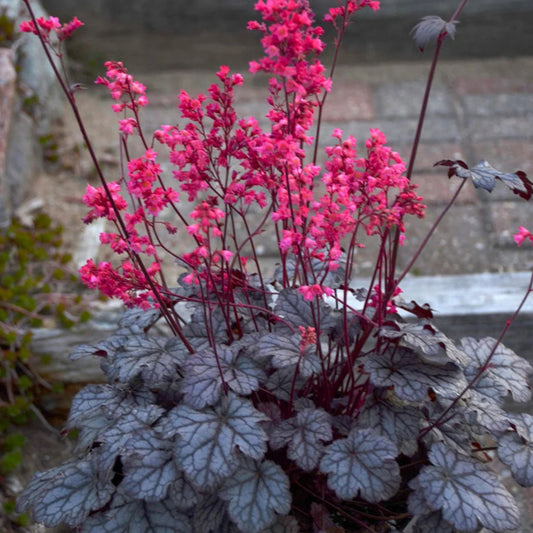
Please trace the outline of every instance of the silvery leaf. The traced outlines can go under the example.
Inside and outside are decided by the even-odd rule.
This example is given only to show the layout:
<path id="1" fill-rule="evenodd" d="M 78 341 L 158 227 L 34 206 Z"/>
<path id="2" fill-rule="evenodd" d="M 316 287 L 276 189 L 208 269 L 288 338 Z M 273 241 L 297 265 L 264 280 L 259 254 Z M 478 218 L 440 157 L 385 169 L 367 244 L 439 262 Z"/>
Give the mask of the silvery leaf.
<path id="1" fill-rule="evenodd" d="M 269 333 L 261 338 L 257 347 L 256 356 L 262 358 L 267 357 L 271 357 L 271 363 L 274 368 L 284 368 L 298 365 L 298 370 L 302 377 L 306 378 L 310 377 L 313 373 L 320 370 L 320 363 L 313 346 L 308 346 L 303 354 L 300 348 L 301 335 L 295 334 L 288 336 L 275 333 Z"/>
<path id="2" fill-rule="evenodd" d="M 450 523 L 443 519 L 441 511 L 435 511 L 424 515 L 419 516 L 411 531 L 414 533 L 457 533 L 458 531 Z"/>
<path id="3" fill-rule="evenodd" d="M 67 429 L 79 427 L 87 420 L 103 413 L 118 415 L 125 413 L 136 407 L 144 407 L 150 405 L 155 399 L 154 395 L 148 391 L 121 390 L 119 387 L 105 384 L 98 385 L 88 385 L 74 396 L 66 425 Z"/>
<path id="4" fill-rule="evenodd" d="M 454 40 L 456 29 L 456 25 L 459 21 L 448 22 L 444 21 L 440 16 L 426 16 L 418 23 L 417 23 L 411 32 L 418 47 L 423 50 L 430 41 L 437 40 L 441 34 L 446 33 Z"/>
<path id="5" fill-rule="evenodd" d="M 395 323 L 395 327 L 385 327 L 380 330 L 380 335 L 389 338 L 400 338 L 403 344 L 414 349 L 423 361 L 431 364 L 440 365 L 444 365 L 450 362 L 456 363 L 460 366 L 465 366 L 467 362 L 467 356 L 460 350 L 455 345 L 452 340 L 432 325 L 423 321 L 418 323 Z"/>
<path id="6" fill-rule="evenodd" d="M 364 407 L 357 420 L 358 426 L 372 428 L 378 433 L 395 443 L 401 453 L 410 456 L 417 452 L 418 446 L 417 440 L 421 424 L 421 414 L 419 409 L 409 406 L 396 407 L 383 400 L 373 400 Z"/>
<path id="7" fill-rule="evenodd" d="M 114 498 L 111 506 L 105 511 L 90 517 L 83 523 L 82 533 L 117 533 L 121 532 L 134 533 L 190 533 L 192 529 L 190 518 L 184 513 L 175 508 L 169 499 L 150 503 L 137 499 L 132 499 L 122 493 L 118 493 Z"/>
<path id="8" fill-rule="evenodd" d="M 289 513 L 291 506 L 291 496 L 289 480 L 282 468 L 272 461 L 259 462 L 249 458 L 244 458 L 235 473 L 225 481 L 219 492 L 219 496 L 228 502 L 228 509 L 229 515 L 243 533 L 257 533 L 272 524 L 275 520 L 277 515 L 285 515 Z"/>
<path id="9" fill-rule="evenodd" d="M 465 419 L 470 423 L 474 423 L 478 424 L 490 432 L 494 436 L 498 437 L 509 428 L 509 418 L 506 412 L 491 398 L 474 390 L 470 392 L 469 397 L 466 401 L 465 414 Z"/>
<path id="10" fill-rule="evenodd" d="M 124 477 L 120 486 L 122 490 L 133 498 L 141 499 L 150 502 L 163 500 L 167 496 L 169 485 L 177 480 L 178 472 L 173 459 L 172 444 L 171 440 L 161 440 L 151 428 L 145 427 L 134 432 L 126 443 L 127 453 L 122 457 L 123 471 Z"/>
<path id="11" fill-rule="evenodd" d="M 332 436 L 332 432 L 329 413 L 321 409 L 312 409 L 308 408 L 301 411 L 294 417 L 279 424 L 274 426 L 270 435 L 270 445 L 275 449 L 288 444 L 287 454 L 288 458 L 292 460 L 305 471 L 313 470 L 317 465 L 323 452 L 323 442 L 331 440 Z"/>
<path id="12" fill-rule="evenodd" d="M 507 173 L 499 171 L 491 166 L 487 161 L 482 161 L 470 169 L 463 160 L 441 160 L 434 165 L 449 166 L 448 177 L 455 175 L 463 179 L 471 179 L 475 187 L 484 189 L 490 192 L 494 189 L 496 179 L 501 181 L 516 194 L 527 200 L 529 200 L 533 194 L 533 184 L 524 172 L 519 170 L 514 173 Z"/>
<path id="13" fill-rule="evenodd" d="M 138 335 L 134 335 L 127 342 L 110 357 L 110 366 L 108 374 L 110 379 L 119 381 L 123 383 L 128 383 L 140 375 L 144 383 L 150 386 L 158 386 L 161 382 L 170 380 L 177 373 L 181 360 L 175 358 L 172 353 L 165 351 L 166 340 Z"/>
<path id="14" fill-rule="evenodd" d="M 168 493 L 168 498 L 178 510 L 188 511 L 198 503 L 199 496 L 196 490 L 189 480 L 186 477 L 184 473 L 180 471 L 177 476 L 177 479 L 169 486 Z"/>
<path id="15" fill-rule="evenodd" d="M 218 533 L 222 528 L 222 524 L 227 520 L 227 506 L 226 502 L 218 498 L 217 494 L 212 494 L 203 498 L 195 507 L 193 511 L 193 517 L 194 533 Z"/>
<path id="16" fill-rule="evenodd" d="M 157 309 L 151 309 L 129 308 L 125 310 L 119 322 L 119 327 L 128 329 L 133 333 L 137 333 L 139 334 L 146 333 L 151 326 L 161 317 L 161 311 Z"/>
<path id="17" fill-rule="evenodd" d="M 109 476 L 102 476 L 99 471 L 98 464 L 92 455 L 83 460 L 73 460 L 43 473 L 37 473 L 32 479 L 22 494 L 18 497 L 17 508 L 19 512 L 29 511 L 35 521 L 44 523 L 48 527 L 53 527 L 63 523 L 73 526 L 80 524 L 85 520 L 91 511 L 99 509 L 107 503 L 115 489 Z"/>
<path id="18" fill-rule="evenodd" d="M 533 416 L 525 413 L 517 416 L 521 419 L 521 430 L 519 433 L 511 432 L 506 433 L 499 439 L 498 456 L 502 462 L 509 467 L 515 480 L 522 486 L 533 486 Z"/>
<path id="19" fill-rule="evenodd" d="M 336 440 L 326 448 L 320 464 L 320 469 L 323 473 L 328 474 L 328 487 L 336 492 L 337 497 L 348 500 L 360 496 L 371 503 L 386 500 L 394 495 L 400 486 L 400 474 L 399 467 L 395 459 L 399 452 L 391 441 L 369 428 L 359 429 L 355 428 L 350 431 L 347 438 Z"/>
<path id="20" fill-rule="evenodd" d="M 512 350 L 501 344 L 497 346 L 488 368 L 483 372 L 482 377 L 489 383 L 494 384 L 494 393 L 504 387 L 506 391 L 510 392 L 514 400 L 520 402 L 528 402 L 531 398 L 531 390 L 528 377 L 533 373 L 533 367 L 524 359 L 515 354 Z M 487 337 L 479 340 L 469 337 L 461 339 L 463 349 L 470 358 L 470 373 L 475 373 L 484 366 L 496 342 L 495 338 Z"/>
<path id="21" fill-rule="evenodd" d="M 206 317 L 203 310 L 199 310 L 193 314 L 190 321 L 184 326 L 183 331 L 184 336 L 196 351 L 199 351 L 210 347 L 210 339 L 208 336 L 205 323 Z M 214 336 L 215 343 L 224 343 L 228 341 L 228 337 L 226 329 L 226 323 L 220 309 L 216 309 L 207 317 L 210 321 L 210 330 Z"/>
<path id="22" fill-rule="evenodd" d="M 300 533 L 300 529 L 297 521 L 294 517 L 290 516 L 280 516 L 273 525 L 262 530 L 261 533 Z"/>
<path id="23" fill-rule="evenodd" d="M 270 375 L 267 381 L 267 387 L 279 400 L 289 401 L 294 379 L 294 368 L 286 367 L 277 370 Z M 296 392 L 303 386 L 304 382 L 302 377 L 299 373 L 296 378 L 296 382 L 294 384 Z"/>
<path id="24" fill-rule="evenodd" d="M 179 405 L 170 411 L 164 426 L 179 435 L 175 448 L 175 455 L 180 466 L 198 487 L 210 488 L 234 471 L 238 463 L 237 447 L 244 455 L 260 460 L 265 453 L 267 436 L 260 423 L 268 418 L 253 407 L 250 401 L 230 393 L 221 403 L 213 408 L 206 408 L 200 411 L 185 405 Z"/>
<path id="25" fill-rule="evenodd" d="M 450 448 L 443 443 L 434 443 L 428 454 L 431 465 L 423 466 L 416 481 L 428 504 L 434 511 L 441 510 L 443 518 L 459 530 L 475 530 L 480 525 L 499 532 L 515 528 L 519 525 L 519 513 L 514 499 L 488 467 L 474 459 Z"/>
<path id="26" fill-rule="evenodd" d="M 395 395 L 402 400 L 415 402 L 426 399 L 430 388 L 437 394 L 445 398 L 456 398 L 467 385 L 464 375 L 453 363 L 445 366 L 437 366 L 423 363 L 411 349 L 399 348 L 393 352 L 382 354 L 375 353 L 360 359 L 373 384 L 382 387 L 388 387 L 393 386 Z"/>
<path id="27" fill-rule="evenodd" d="M 296 329 L 300 326 L 306 327 L 314 326 L 314 322 L 311 304 L 303 298 L 303 296 L 295 289 L 283 289 L 280 292 L 276 301 L 274 310 L 276 314 L 282 317 Z"/>
<path id="28" fill-rule="evenodd" d="M 264 372 L 251 358 L 245 355 L 241 355 L 240 351 L 221 346 L 217 351 L 217 355 L 210 349 L 199 351 L 188 358 L 185 368 L 185 374 L 183 382 L 183 390 L 186 402 L 193 407 L 201 408 L 207 405 L 212 405 L 218 401 L 223 387 L 223 382 L 232 390 L 238 394 L 247 395 L 258 389 L 260 380 L 264 381 Z"/>

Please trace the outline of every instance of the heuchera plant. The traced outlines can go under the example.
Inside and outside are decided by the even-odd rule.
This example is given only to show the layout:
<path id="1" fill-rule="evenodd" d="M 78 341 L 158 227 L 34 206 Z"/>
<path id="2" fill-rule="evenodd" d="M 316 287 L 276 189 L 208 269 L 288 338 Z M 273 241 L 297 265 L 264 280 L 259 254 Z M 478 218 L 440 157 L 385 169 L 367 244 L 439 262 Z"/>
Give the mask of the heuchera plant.
<path id="1" fill-rule="evenodd" d="M 533 416 L 505 412 L 503 400 L 529 401 L 531 365 L 500 343 L 516 314 L 508 321 L 499 338 L 465 338 L 456 344 L 432 324 L 429 306 L 399 301 L 400 283 L 421 250 L 402 273 L 396 270 L 397 249 L 403 241 L 405 216 L 423 217 L 425 208 L 410 179 L 434 70 L 444 38 L 455 33 L 455 21 L 467 1 L 463 0 L 450 21 L 428 16 L 414 30 L 420 49 L 432 38 L 437 42 L 417 134 L 407 169 L 400 155 L 387 146 L 384 133 L 373 129 L 363 145 L 337 128 L 322 158 L 318 146 L 321 116 L 332 81 L 319 59 L 325 45 L 307 0 L 261 0 L 255 5 L 263 20 L 248 27 L 261 33 L 265 56 L 251 63 L 251 71 L 268 73 L 269 128 L 262 129 L 254 117 L 237 117 L 233 96 L 244 79 L 224 65 L 205 95 L 179 94 L 179 117 L 148 138 L 139 119 L 148 102 L 145 88 L 118 62 L 109 62 L 97 83 L 108 87 L 120 117 L 121 147 L 128 166 L 118 181 L 105 180 L 88 138 L 84 136 L 103 184 L 88 188 L 84 200 L 90 209 L 84 222 L 105 217 L 115 229 L 100 236 L 120 258 L 119 264 L 87 262 L 80 275 L 88 286 L 123 301 L 128 307 L 116 332 L 104 341 L 77 347 L 71 358 L 98 356 L 109 383 L 88 386 L 75 396 L 65 431 L 79 430 L 76 455 L 65 464 L 35 476 L 17 503 L 49 527 L 64 522 L 84 532 L 256 532 L 450 531 L 509 530 L 519 525 L 517 506 L 489 465 L 495 453 L 522 485 L 533 485 Z M 469 169 L 463 161 L 440 160 L 462 182 L 429 236 L 468 180 L 490 191 L 498 178 L 527 200 L 533 188 L 524 172 L 501 173 L 485 162 Z M 370 286 L 354 291 L 349 279 L 363 239 L 376 239 L 380 245 Z M 329 9 L 324 22 L 334 27 L 337 52 L 347 25 L 361 8 L 379 9 L 377 0 L 348 0 Z M 61 53 L 49 38 L 55 32 L 61 41 L 79 22 L 61 25 L 56 18 L 34 19 L 20 29 L 38 34 L 48 54 Z M 275 273 L 266 272 L 257 255 L 257 239 L 265 233 L 278 243 L 279 261 Z M 157 152 L 166 146 L 174 171 L 174 188 L 164 179 Z M 60 71 L 57 75 L 86 135 L 75 102 L 75 87 Z M 167 233 L 192 243 L 187 253 L 178 254 L 166 244 Z M 160 266 L 170 258 L 178 264 L 175 283 Z M 533 235 L 521 227 L 515 238 L 519 245 Z M 407 322 L 397 314 L 400 305 L 415 318 Z M 175 212 L 175 223 L 160 215 Z M 144 148 L 135 154 L 131 140 Z"/>

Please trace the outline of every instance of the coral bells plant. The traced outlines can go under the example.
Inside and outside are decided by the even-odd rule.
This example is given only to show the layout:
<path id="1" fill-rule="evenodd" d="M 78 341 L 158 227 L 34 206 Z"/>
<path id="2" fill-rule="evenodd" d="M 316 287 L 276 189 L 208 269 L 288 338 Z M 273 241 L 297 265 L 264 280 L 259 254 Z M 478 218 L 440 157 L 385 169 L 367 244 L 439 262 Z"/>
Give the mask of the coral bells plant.
<path id="1" fill-rule="evenodd" d="M 366 141 L 357 143 L 350 134 L 335 129 L 324 154 L 319 151 L 320 120 L 332 83 L 333 65 L 328 75 L 320 59 L 323 33 L 306 0 L 264 0 L 255 5 L 262 19 L 248 24 L 261 34 L 265 57 L 251 63 L 251 71 L 268 74 L 268 128 L 261 128 L 255 117 L 238 117 L 233 96 L 245 80 L 223 65 L 205 94 L 179 93 L 176 121 L 162 126 L 150 137 L 143 131 L 140 117 L 148 101 L 145 88 L 119 62 L 106 62 L 106 73 L 96 81 L 109 90 L 118 119 L 125 170 L 116 182 L 104 177 L 77 111 L 74 91 L 61 71 L 57 75 L 75 112 L 102 183 L 99 187 L 88 186 L 84 199 L 89 209 L 85 223 L 104 217 L 112 229 L 99 238 L 117 254 L 117 263 L 88 261 L 79 274 L 88 286 L 123 301 L 127 308 L 116 332 L 102 342 L 76 347 L 71 358 L 97 356 L 109 383 L 88 386 L 75 396 L 65 431 L 79 430 L 75 455 L 63 465 L 36 475 L 20 497 L 17 505 L 50 527 L 64 522 L 84 532 L 260 532 L 449 531 L 510 530 L 518 526 L 517 504 L 492 470 L 490 462 L 497 455 L 521 485 L 533 485 L 533 416 L 504 411 L 506 397 L 523 403 L 532 397 L 528 382 L 532 367 L 500 342 L 533 286 L 498 338 L 452 340 L 433 325 L 430 307 L 400 300 L 400 282 L 468 179 L 489 191 L 499 179 L 527 201 L 533 188 L 525 173 L 501 173 L 486 163 L 470 168 L 462 161 L 439 161 L 461 184 L 405 271 L 397 272 L 397 250 L 405 238 L 405 217 L 424 217 L 424 203 L 410 179 L 427 102 L 423 102 L 418 131 L 408 165 L 388 146 L 384 132 L 372 128 Z M 432 37 L 437 41 L 427 94 L 442 43 L 453 31 L 464 0 L 449 21 L 429 16 L 414 31 L 421 49 Z M 349 0 L 330 8 L 323 23 L 335 29 L 337 51 L 348 23 L 362 9 L 379 9 L 378 1 Z M 357 250 L 371 238 L 380 243 L 370 286 L 354 290 L 350 283 Z M 48 39 L 50 31 L 65 36 L 79 21 L 63 25 L 54 19 L 26 22 L 20 29 L 37 33 L 50 57 L 62 51 Z M 269 272 L 257 255 L 258 240 L 266 236 L 278 244 L 279 261 Z M 191 247 L 179 254 L 167 243 L 174 234 Z M 167 152 L 174 179 L 165 176 L 158 159 Z M 533 237 L 522 227 L 514 238 L 518 244 Z M 412 321 L 400 318 L 398 306 L 412 315 Z M 169 279 L 169 258 L 176 274 Z"/>

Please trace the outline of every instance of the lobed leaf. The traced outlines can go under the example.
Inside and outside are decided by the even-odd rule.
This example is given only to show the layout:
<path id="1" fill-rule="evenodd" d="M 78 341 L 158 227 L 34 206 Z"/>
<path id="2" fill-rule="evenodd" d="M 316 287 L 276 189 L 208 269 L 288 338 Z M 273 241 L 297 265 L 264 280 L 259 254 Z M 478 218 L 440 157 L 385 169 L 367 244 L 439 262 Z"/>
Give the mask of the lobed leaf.
<path id="1" fill-rule="evenodd" d="M 391 441 L 369 428 L 359 429 L 355 428 L 350 431 L 347 438 L 336 440 L 327 447 L 320 463 L 320 470 L 328 475 L 328 486 L 335 491 L 339 498 L 349 500 L 359 495 L 369 502 L 376 502 L 388 499 L 396 493 L 400 485 L 400 474 L 399 467 L 395 459 L 398 454 L 396 447 Z"/>
<path id="2" fill-rule="evenodd" d="M 95 457 L 91 455 L 86 460 L 73 460 L 43 473 L 37 473 L 19 497 L 17 503 L 17 510 L 30 512 L 35 521 L 44 523 L 48 527 L 53 527 L 63 523 L 74 526 L 83 522 L 89 514 L 105 505 L 116 488 L 111 482 L 111 476 L 103 475 L 99 470 L 99 466 Z"/>
<path id="3" fill-rule="evenodd" d="M 287 456 L 305 471 L 311 471 L 317 466 L 324 449 L 322 442 L 332 440 L 332 432 L 329 414 L 322 409 L 307 408 L 299 412 L 297 416 L 282 422 L 273 427 L 270 437 L 270 445 L 275 449 L 288 444 Z"/>
<path id="4" fill-rule="evenodd" d="M 310 326 L 314 326 L 314 322 L 311 304 L 303 298 L 303 296 L 295 289 L 284 289 L 279 292 L 275 305 L 274 311 L 277 315 L 283 318 L 292 325 L 296 329 L 300 326 L 308 327 Z"/>
<path id="5" fill-rule="evenodd" d="M 269 526 L 273 523 L 277 515 L 285 515 L 289 513 L 291 506 L 291 497 L 289 480 L 282 468 L 272 461 L 259 462 L 246 457 L 240 464 L 234 475 L 226 480 L 219 491 L 219 496 L 228 502 L 228 509 L 229 515 L 243 533 L 256 533 Z"/>
<path id="6" fill-rule="evenodd" d="M 370 374 L 371 381 L 375 386 L 386 387 L 394 386 L 394 392 L 397 397 L 406 401 L 421 401 L 427 398 L 429 389 L 433 390 L 437 395 L 447 398 L 455 399 L 467 385 L 464 375 L 454 364 L 449 363 L 444 366 L 436 366 L 423 363 L 412 350 L 401 347 L 394 351 L 388 351 L 383 354 L 375 353 L 360 359 L 366 371 Z"/>
<path id="7" fill-rule="evenodd" d="M 251 358 L 244 355 L 239 351 L 225 347 L 220 347 L 215 354 L 210 348 L 196 353 L 189 357 L 186 364 L 183 385 L 183 390 L 186 402 L 193 407 L 200 408 L 216 403 L 220 397 L 224 383 L 237 394 L 248 395 L 259 388 L 259 381 L 264 379 L 264 372 Z"/>
<path id="8" fill-rule="evenodd" d="M 227 503 L 219 498 L 216 494 L 209 494 L 202 499 L 195 507 L 193 511 L 193 519 L 194 533 L 217 533 L 223 529 L 223 525 L 227 520 Z"/>
<path id="9" fill-rule="evenodd" d="M 452 39 L 455 37 L 457 21 L 447 22 L 438 16 L 426 16 L 418 23 L 417 23 L 411 32 L 418 47 L 423 50 L 430 41 L 436 41 L 441 35 L 445 34 L 449 35 Z"/>
<path id="10" fill-rule="evenodd" d="M 116 533 L 120 532 L 137 533 L 190 533 L 192 529 L 191 520 L 187 515 L 176 508 L 169 499 L 157 502 L 147 502 L 137 499 L 133 499 L 119 492 L 114 498 L 110 507 L 105 511 L 89 517 L 83 524 L 82 533 Z"/>
<path id="11" fill-rule="evenodd" d="M 387 438 L 397 446 L 401 453 L 410 456 L 417 452 L 418 446 L 417 439 L 419 434 L 421 423 L 421 415 L 420 410 L 414 407 L 406 405 L 399 407 L 393 405 L 382 399 L 372 399 L 364 408 L 358 417 L 357 422 L 360 427 L 367 427 L 371 428 L 381 435 Z"/>
<path id="12" fill-rule="evenodd" d="M 230 393 L 216 407 L 197 410 L 185 405 L 179 405 L 170 411 L 166 420 L 158 429 L 168 435 L 179 434 L 174 451 L 178 462 L 195 485 L 204 488 L 212 487 L 234 471 L 238 463 L 237 447 L 244 455 L 260 460 L 265 453 L 267 436 L 260 424 L 263 420 L 268 420 L 266 416 L 254 408 L 250 401 Z"/>
<path id="13" fill-rule="evenodd" d="M 257 349 L 256 356 L 262 358 L 271 357 L 271 363 L 274 368 L 283 368 L 297 366 L 299 372 L 302 377 L 307 378 L 316 372 L 320 370 L 320 362 L 312 346 L 307 347 L 303 355 L 300 346 L 301 337 L 297 334 L 287 335 L 282 335 L 275 333 L 269 333 L 261 338 L 258 344 Z"/>
<path id="14" fill-rule="evenodd" d="M 516 194 L 527 200 L 529 200 L 533 194 L 533 184 L 524 172 L 520 170 L 514 173 L 508 173 L 502 172 L 494 168 L 486 161 L 481 161 L 476 165 L 469 169 L 465 162 L 460 160 L 441 160 L 434 165 L 449 166 L 448 177 L 455 175 L 463 179 L 470 178 L 476 188 L 482 188 L 490 192 L 495 188 L 496 179 L 501 181 Z"/>
<path id="15" fill-rule="evenodd" d="M 389 338 L 400 338 L 403 345 L 414 349 L 423 361 L 428 363 L 441 366 L 451 362 L 458 364 L 460 366 L 466 366 L 468 358 L 463 352 L 456 347 L 452 340 L 433 326 L 425 321 L 417 323 L 394 323 L 395 327 L 385 327 L 380 330 L 380 335 Z"/>
<path id="16" fill-rule="evenodd" d="M 121 389 L 120 387 L 104 384 L 98 385 L 87 385 L 79 392 L 74 396 L 66 425 L 67 429 L 78 427 L 85 423 L 88 419 L 99 416 L 103 413 L 123 414 L 137 407 L 145 407 L 151 404 L 155 401 L 155 396 L 150 392 L 146 390 L 137 391 L 129 389 Z"/>
<path id="17" fill-rule="evenodd" d="M 160 309 L 151 309 L 127 308 L 119 321 L 119 328 L 129 329 L 132 333 L 143 334 L 147 332 L 148 330 L 162 315 Z"/>
<path id="18" fill-rule="evenodd" d="M 529 414 L 519 414 L 520 426 L 519 431 L 506 433 L 499 439 L 498 456 L 502 462 L 509 467 L 514 478 L 521 486 L 533 486 L 533 416 Z"/>
<path id="19" fill-rule="evenodd" d="M 150 502 L 163 500 L 167 496 L 169 485 L 175 482 L 179 475 L 177 468 L 174 462 L 172 448 L 172 441 L 165 439 L 160 439 L 153 429 L 145 427 L 137 430 L 131 435 L 125 446 L 128 452 L 122 456 L 123 473 L 124 477 L 120 485 L 121 489 L 130 496 Z"/>
<path id="20" fill-rule="evenodd" d="M 290 516 L 282 516 L 277 519 L 275 523 L 265 529 L 260 532 L 262 533 L 300 533 L 300 529 L 297 521 L 294 517 Z"/>
<path id="21" fill-rule="evenodd" d="M 459 530 L 475 530 L 480 525 L 496 531 L 504 531 L 516 528 L 519 524 L 519 513 L 514 499 L 497 478 L 484 464 L 449 447 L 442 443 L 436 443 L 431 446 L 428 456 L 432 464 L 422 468 L 418 476 L 416 484 L 410 483 L 410 487 L 419 487 L 427 503 L 433 511 L 441 510 L 443 518 Z"/>
<path id="22" fill-rule="evenodd" d="M 268 390 L 271 391 L 274 396 L 280 400 L 289 401 L 294 383 L 294 390 L 297 391 L 303 386 L 304 382 L 303 378 L 299 373 L 296 377 L 296 382 L 294 382 L 294 369 L 290 367 L 286 367 L 274 371 L 269 377 L 266 385 Z"/>
<path id="23" fill-rule="evenodd" d="M 176 375 L 182 360 L 174 356 L 174 352 L 166 351 L 166 340 L 142 335 L 133 336 L 110 357 L 108 375 L 111 380 L 126 383 L 130 382 L 139 376 L 142 378 L 143 382 L 150 386 L 157 386 L 162 382 L 171 380 Z"/>
<path id="24" fill-rule="evenodd" d="M 488 366 L 482 373 L 481 378 L 485 380 L 483 385 L 487 393 L 493 386 L 493 396 L 503 389 L 511 394 L 514 400 L 520 402 L 528 402 L 531 398 L 531 389 L 529 385 L 529 377 L 533 372 L 533 367 L 524 359 L 515 354 L 511 349 L 499 344 L 496 348 Z M 490 336 L 479 340 L 469 337 L 464 337 L 461 341 L 463 349 L 470 359 L 469 366 L 466 373 L 468 377 L 476 375 L 485 365 L 494 347 L 496 340 Z"/>

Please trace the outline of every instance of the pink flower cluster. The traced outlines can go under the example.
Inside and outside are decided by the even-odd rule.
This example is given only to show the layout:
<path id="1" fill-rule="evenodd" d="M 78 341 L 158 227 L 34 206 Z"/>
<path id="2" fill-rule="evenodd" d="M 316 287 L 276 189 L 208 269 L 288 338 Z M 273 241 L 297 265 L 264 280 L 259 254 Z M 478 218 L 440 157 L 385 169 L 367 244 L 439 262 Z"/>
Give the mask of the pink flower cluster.
<path id="1" fill-rule="evenodd" d="M 31 33 L 42 36 L 46 42 L 49 42 L 49 38 L 51 31 L 56 34 L 60 41 L 62 41 L 71 37 L 75 30 L 84 25 L 76 16 L 68 23 L 61 24 L 57 17 L 50 16 L 48 19 L 41 17 L 36 19 L 37 27 L 33 21 L 23 21 L 19 26 L 19 31 L 26 33 Z"/>
<path id="2" fill-rule="evenodd" d="M 156 306 L 154 295 L 152 291 L 146 289 L 149 284 L 147 276 L 153 279 L 160 270 L 160 264 L 156 262 L 146 269 L 147 277 L 140 269 L 136 267 L 129 261 L 124 261 L 119 269 L 115 269 L 109 262 L 101 262 L 96 266 L 93 260 L 88 260 L 86 264 L 79 270 L 81 280 L 90 288 L 95 288 L 101 291 L 105 295 L 109 297 L 118 297 L 129 307 L 139 307 L 146 309 Z"/>
<path id="3" fill-rule="evenodd" d="M 412 184 L 404 176 L 405 167 L 399 155 L 386 146 L 386 138 L 379 130 L 373 130 L 365 146 L 366 156 L 358 155 L 354 137 L 343 138 L 343 131 L 335 130 L 333 134 L 336 143 L 326 149 L 326 160 L 323 166 L 307 161 L 304 147 L 316 142 L 309 133 L 315 122 L 315 115 L 331 85 L 319 57 L 325 46 L 321 39 L 323 29 L 314 25 L 313 14 L 306 0 L 259 0 L 256 5 L 264 21 L 249 23 L 249 28 L 263 32 L 264 58 L 250 64 L 251 72 L 264 71 L 272 76 L 269 82 L 269 131 L 264 131 L 253 117 L 238 118 L 234 104 L 234 89 L 243 84 L 243 77 L 223 65 L 217 73 L 218 83 L 211 84 L 206 93 L 193 97 L 183 90 L 177 97 L 182 123 L 162 125 L 153 138 L 170 149 L 169 157 L 179 189 L 196 205 L 188 216 L 180 211 L 178 192 L 164 183 L 156 151 L 145 142 L 138 120 L 138 111 L 148 103 L 145 86 L 134 80 L 120 62 L 106 62 L 106 77 L 99 77 L 95 82 L 106 86 L 117 103 L 112 107 L 115 112 L 131 111 L 118 123 L 124 139 L 137 133 L 146 147 L 142 156 L 128 159 L 127 176 L 104 187 L 88 187 L 84 200 L 91 209 L 85 219 L 87 223 L 101 216 L 112 222 L 118 231 L 103 233 L 100 241 L 126 257 L 117 271 L 108 262 L 97 266 L 90 262 L 82 269 L 83 280 L 106 294 L 121 297 L 129 306 L 139 297 L 145 306 L 154 287 L 165 286 L 159 274 L 158 248 L 173 254 L 162 243 L 156 230 L 163 225 L 172 234 L 178 229 L 172 224 L 155 220 L 167 206 L 176 212 L 193 244 L 192 250 L 177 257 L 191 271 L 184 280 L 193 283 L 205 282 L 209 288 L 230 293 L 238 272 L 244 273 L 249 257 L 243 254 L 244 247 L 273 223 L 284 270 L 291 255 L 297 264 L 285 281 L 296 284 L 306 300 L 332 295 L 333 291 L 324 282 L 328 273 L 338 268 L 347 241 L 349 255 L 359 246 L 358 231 L 384 238 L 393 226 L 403 233 L 405 215 L 424 216 L 424 207 Z M 344 24 L 354 12 L 363 7 L 379 8 L 378 1 L 347 1 L 346 6 L 331 8 L 326 18 L 335 25 L 341 16 Z M 150 271 L 161 281 L 149 284 L 139 254 L 155 258 Z M 253 228 L 248 214 L 252 208 L 265 212 Z M 130 194 L 129 202 L 121 194 L 122 186 Z M 244 229 L 244 237 L 236 234 L 236 224 Z"/>
<path id="4" fill-rule="evenodd" d="M 99 76 L 95 82 L 97 84 L 106 86 L 110 92 L 112 98 L 120 103 L 112 105 L 112 109 L 117 113 L 121 112 L 125 109 L 130 109 L 136 114 L 139 108 L 144 107 L 148 104 L 148 100 L 146 96 L 146 87 L 141 83 L 135 80 L 127 71 L 122 62 L 112 61 L 105 62 L 106 72 L 106 77 Z M 132 134 L 134 128 L 138 128 L 138 120 L 131 117 L 120 121 L 120 128 L 123 133 L 127 135 Z"/>
<path id="5" fill-rule="evenodd" d="M 521 246 L 526 239 L 529 239 L 533 244 L 533 233 L 532 233 L 527 229 L 525 227 L 521 226 L 522 227 L 519 227 L 518 233 L 514 235 L 514 239 L 518 246 Z"/>

